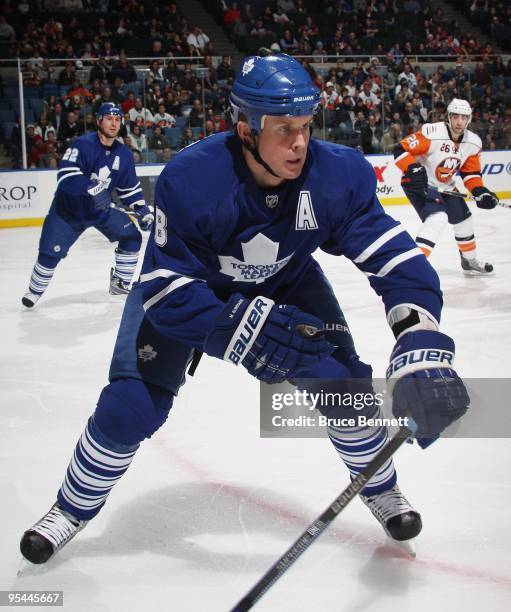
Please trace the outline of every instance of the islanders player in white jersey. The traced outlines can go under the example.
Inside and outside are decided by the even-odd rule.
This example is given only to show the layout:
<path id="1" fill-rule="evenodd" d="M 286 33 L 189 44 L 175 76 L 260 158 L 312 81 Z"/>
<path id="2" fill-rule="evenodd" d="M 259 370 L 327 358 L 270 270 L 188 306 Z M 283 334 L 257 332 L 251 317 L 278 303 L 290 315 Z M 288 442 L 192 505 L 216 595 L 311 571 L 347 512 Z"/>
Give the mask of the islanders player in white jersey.
<path id="1" fill-rule="evenodd" d="M 395 163 L 403 173 L 401 184 L 405 193 L 423 222 L 416 237 L 417 243 L 427 257 L 431 254 L 444 228 L 448 223 L 453 226 L 456 242 L 460 253 L 462 269 L 466 275 L 485 275 L 493 273 L 493 265 L 478 261 L 472 215 L 462 195 L 456 195 L 457 190 L 455 179 L 457 172 L 461 175 L 465 188 L 473 194 L 478 207 L 492 210 L 498 203 L 498 196 L 483 186 L 480 155 L 482 144 L 478 135 L 468 129 L 473 111 L 468 101 L 454 98 L 447 107 L 447 121 L 423 125 L 421 130 L 404 138 L 394 150 Z"/>
<path id="2" fill-rule="evenodd" d="M 90 133 L 75 139 L 64 153 L 57 172 L 57 187 L 52 204 L 44 222 L 40 239 L 38 258 L 31 275 L 28 292 L 21 298 L 25 308 L 33 308 L 45 291 L 59 262 L 67 255 L 69 249 L 88 227 L 94 227 L 111 241 L 118 243 L 115 252 L 115 265 L 110 274 L 110 294 L 124 294 L 128 293 L 142 241 L 141 235 L 136 225 L 125 213 L 111 207 L 112 193 L 114 189 L 125 206 L 132 209 L 139 217 L 139 228 L 147 231 L 155 218 L 145 201 L 135 169 L 133 156 L 129 149 L 117 140 L 123 117 L 122 110 L 113 103 L 103 103 L 97 113 L 97 132 Z"/>
<path id="3" fill-rule="evenodd" d="M 437 274 L 402 226 L 386 214 L 375 196 L 376 180 L 372 167 L 357 150 L 310 139 L 310 126 L 319 103 L 319 92 L 300 63 L 283 53 L 275 56 L 247 58 L 237 74 L 231 94 L 235 130 L 213 135 L 180 151 L 164 169 L 155 188 L 156 220 L 146 251 L 142 273 L 127 299 L 106 385 L 77 445 L 51 511 L 23 534 L 20 547 L 23 555 L 33 563 L 45 563 L 102 509 L 111 490 L 127 470 L 142 441 L 150 437 L 165 421 L 190 368 L 201 353 L 245 368 L 250 375 L 268 384 L 299 379 L 328 379 L 371 388 L 372 368 L 360 360 L 337 297 L 312 254 L 318 247 L 333 255 L 348 257 L 365 275 L 384 303 L 388 322 L 396 338 L 387 374 L 393 381 L 393 411 L 397 418 L 410 414 L 418 424 L 417 440 L 423 448 L 467 411 L 469 400 L 465 387 L 453 368 L 454 342 L 439 330 L 442 298 Z M 388 460 L 363 489 L 360 496 L 390 537 L 400 541 L 415 537 L 421 530 L 421 517 L 401 493 L 392 460 Z M 336 451 L 355 478 L 381 449 L 388 437 L 385 427 L 345 427 L 335 424 L 327 431 Z M 374 402 L 362 409 L 369 418 L 378 414 Z"/>

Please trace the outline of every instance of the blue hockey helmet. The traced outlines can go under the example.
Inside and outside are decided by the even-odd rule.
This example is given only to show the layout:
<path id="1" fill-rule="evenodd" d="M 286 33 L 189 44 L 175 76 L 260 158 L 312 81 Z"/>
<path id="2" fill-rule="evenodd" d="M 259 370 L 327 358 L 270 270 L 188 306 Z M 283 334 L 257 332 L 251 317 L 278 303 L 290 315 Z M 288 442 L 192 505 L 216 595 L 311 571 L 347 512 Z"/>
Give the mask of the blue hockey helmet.
<path id="1" fill-rule="evenodd" d="M 292 117 L 314 115 L 318 107 L 320 96 L 319 90 L 312 82 L 310 75 L 297 60 L 286 54 L 278 54 L 264 57 L 255 56 L 247 57 L 238 71 L 233 85 L 230 100 L 233 113 L 233 122 L 237 123 L 242 112 L 251 129 L 258 133 L 262 130 L 264 115 Z"/>
<path id="2" fill-rule="evenodd" d="M 120 117 L 122 123 L 124 115 L 121 108 L 112 102 L 105 102 L 100 105 L 96 116 L 98 121 L 102 120 L 104 116 L 109 115 L 116 115 Z"/>

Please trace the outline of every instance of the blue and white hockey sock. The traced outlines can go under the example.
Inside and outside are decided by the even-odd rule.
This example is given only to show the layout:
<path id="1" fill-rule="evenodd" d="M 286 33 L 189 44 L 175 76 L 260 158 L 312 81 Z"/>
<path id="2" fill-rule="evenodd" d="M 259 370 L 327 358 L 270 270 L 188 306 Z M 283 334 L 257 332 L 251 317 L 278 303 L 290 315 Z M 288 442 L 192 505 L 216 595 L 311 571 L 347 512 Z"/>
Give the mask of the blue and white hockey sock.
<path id="1" fill-rule="evenodd" d="M 94 420 L 91 416 L 87 425 L 78 442 L 72 459 L 68 467 L 64 481 L 58 493 L 58 501 L 62 508 L 80 520 L 89 520 L 99 513 L 113 487 L 120 479 L 128 468 L 139 446 L 130 447 L 118 444 L 106 439 L 96 427 Z"/>
<path id="2" fill-rule="evenodd" d="M 42 295 L 48 286 L 53 276 L 54 272 L 59 260 L 57 259 L 39 255 L 38 259 L 33 269 L 29 284 L 29 292 L 38 296 Z"/>
<path id="3" fill-rule="evenodd" d="M 388 436 L 386 427 L 369 427 L 337 428 L 330 425 L 327 429 L 331 441 L 339 455 L 349 470 L 352 478 L 356 477 L 370 462 L 387 442 Z M 368 482 L 360 494 L 367 496 L 378 494 L 391 488 L 396 484 L 397 477 L 392 459 L 389 459 Z"/>
<path id="4" fill-rule="evenodd" d="M 123 283 L 130 284 L 137 264 L 139 252 L 130 252 L 117 248 L 115 251 L 115 261 L 114 276 L 122 280 Z"/>

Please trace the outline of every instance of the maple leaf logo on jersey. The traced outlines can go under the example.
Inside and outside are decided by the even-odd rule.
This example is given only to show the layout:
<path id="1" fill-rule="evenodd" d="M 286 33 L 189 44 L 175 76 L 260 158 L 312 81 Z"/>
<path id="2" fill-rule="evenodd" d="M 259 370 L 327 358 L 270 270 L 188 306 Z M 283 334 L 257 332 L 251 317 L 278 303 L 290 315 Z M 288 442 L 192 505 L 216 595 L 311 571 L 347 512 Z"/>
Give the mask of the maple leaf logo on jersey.
<path id="1" fill-rule="evenodd" d="M 254 58 L 250 58 L 250 59 L 244 62 L 242 69 L 242 75 L 245 76 L 254 68 Z"/>
<path id="2" fill-rule="evenodd" d="M 90 178 L 93 180 L 95 179 L 101 182 L 101 183 L 105 183 L 108 189 L 108 187 L 111 181 L 110 172 L 111 174 L 110 168 L 107 166 L 102 166 L 99 171 L 98 174 L 94 173 L 92 173 Z"/>
<path id="3" fill-rule="evenodd" d="M 220 255 L 218 256 L 221 268 L 220 271 L 224 274 L 233 277 L 233 281 L 261 283 L 281 270 L 289 261 L 294 253 L 281 260 L 277 260 L 279 247 L 279 243 L 273 241 L 260 232 L 249 241 L 245 243 L 241 243 L 243 254 L 243 262 L 233 257 Z"/>

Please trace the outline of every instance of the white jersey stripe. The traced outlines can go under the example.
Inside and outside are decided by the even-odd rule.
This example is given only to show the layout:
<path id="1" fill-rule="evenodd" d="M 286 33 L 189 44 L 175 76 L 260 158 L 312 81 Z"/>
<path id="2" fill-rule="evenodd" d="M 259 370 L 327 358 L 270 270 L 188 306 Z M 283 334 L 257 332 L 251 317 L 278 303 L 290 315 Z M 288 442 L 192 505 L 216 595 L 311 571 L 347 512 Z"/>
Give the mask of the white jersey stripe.
<path id="1" fill-rule="evenodd" d="M 192 282 L 196 282 L 195 279 L 188 278 L 184 277 L 180 277 L 170 283 L 168 286 L 144 303 L 143 306 L 144 310 L 146 311 L 155 304 L 169 294 L 175 290 Z"/>
<path id="2" fill-rule="evenodd" d="M 119 192 L 126 192 L 133 191 L 141 186 L 139 181 L 137 184 L 132 187 L 126 188 L 121 188 L 117 187 L 116 190 Z"/>
<path id="3" fill-rule="evenodd" d="M 63 176 L 59 178 L 57 182 L 57 186 L 64 180 L 73 176 L 84 175 L 82 174 L 84 173 L 79 170 L 75 170 L 77 171 L 70 172 Z"/>
<path id="4" fill-rule="evenodd" d="M 358 257 L 353 260 L 355 264 L 359 264 L 365 261 L 372 255 L 382 246 L 393 238 L 397 235 L 405 231 L 403 227 L 400 224 L 387 231 L 383 234 L 375 241 L 366 248 Z"/>
<path id="5" fill-rule="evenodd" d="M 137 194 L 142 192 L 141 188 L 138 188 L 138 189 L 131 191 L 119 196 L 120 199 L 124 199 L 127 198 L 132 197 Z"/>
<path id="6" fill-rule="evenodd" d="M 156 278 L 168 278 L 172 276 L 180 277 L 184 278 L 188 278 L 191 280 L 199 280 L 201 279 L 196 279 L 192 277 L 188 277 L 176 272 L 169 269 L 156 269 L 149 273 L 143 274 L 140 277 L 140 282 L 144 282 L 153 280 Z"/>
<path id="7" fill-rule="evenodd" d="M 366 275 L 371 276 L 383 277 L 392 271 L 395 267 L 408 260 L 417 256 L 424 256 L 424 255 L 420 248 L 417 247 L 399 255 L 393 258 L 386 263 L 376 274 L 370 273 L 366 273 Z"/>

